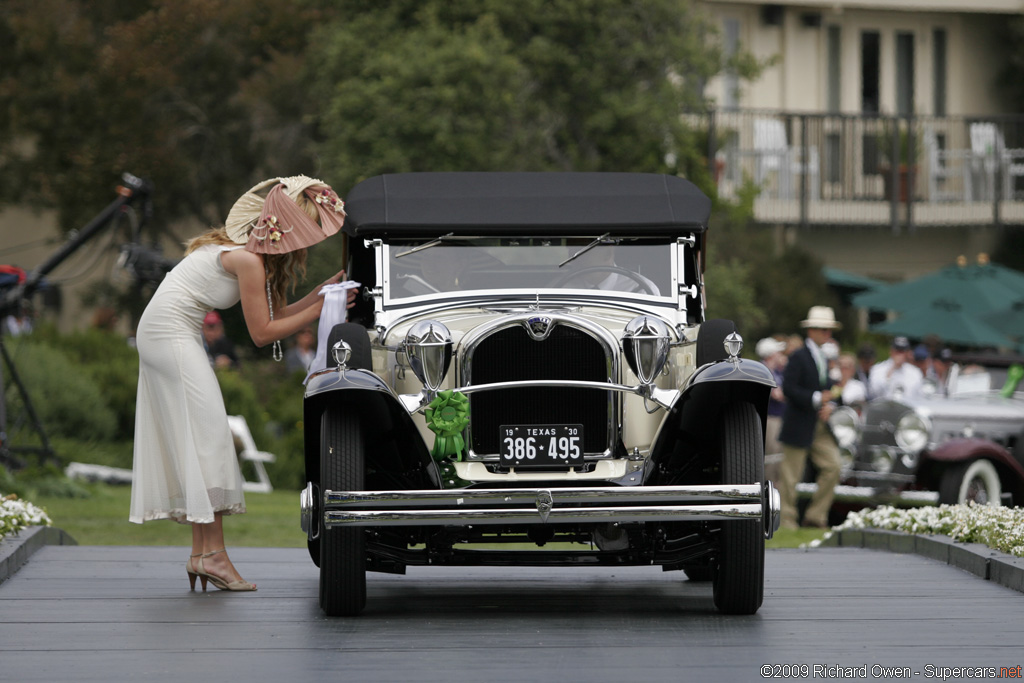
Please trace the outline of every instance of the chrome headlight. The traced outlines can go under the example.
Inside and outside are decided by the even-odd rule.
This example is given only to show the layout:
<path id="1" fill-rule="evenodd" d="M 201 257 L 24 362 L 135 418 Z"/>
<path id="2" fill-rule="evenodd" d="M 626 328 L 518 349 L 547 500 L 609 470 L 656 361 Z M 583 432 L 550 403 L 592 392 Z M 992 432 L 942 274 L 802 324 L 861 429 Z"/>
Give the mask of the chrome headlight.
<path id="1" fill-rule="evenodd" d="M 850 449 L 857 443 L 861 428 L 861 420 L 856 411 L 848 406 L 843 406 L 836 409 L 831 415 L 828 422 L 834 436 L 841 449 Z"/>
<path id="2" fill-rule="evenodd" d="M 915 412 L 909 412 L 900 419 L 894 434 L 896 443 L 900 448 L 913 453 L 917 453 L 924 449 L 928 443 L 932 426 L 931 421 L 925 416 Z"/>
<path id="3" fill-rule="evenodd" d="M 667 360 L 670 342 L 668 326 L 659 319 L 647 316 L 637 316 L 626 325 L 622 337 L 623 353 L 630 368 L 642 384 L 647 385 L 652 384 L 663 368 Z"/>
<path id="4" fill-rule="evenodd" d="M 449 329 L 440 322 L 429 320 L 416 323 L 408 332 L 403 343 L 403 348 L 415 375 L 430 392 L 436 392 L 443 382 L 453 356 L 453 345 Z"/>

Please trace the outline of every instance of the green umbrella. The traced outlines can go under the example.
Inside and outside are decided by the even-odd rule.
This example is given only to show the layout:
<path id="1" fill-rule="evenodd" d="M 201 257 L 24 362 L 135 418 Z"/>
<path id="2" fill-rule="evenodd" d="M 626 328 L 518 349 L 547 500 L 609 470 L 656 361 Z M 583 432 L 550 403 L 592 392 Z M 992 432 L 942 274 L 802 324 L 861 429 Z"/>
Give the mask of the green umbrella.
<path id="1" fill-rule="evenodd" d="M 979 315 L 979 319 L 1006 335 L 1024 341 L 1024 298 L 1012 303 L 1009 307 Z"/>
<path id="2" fill-rule="evenodd" d="M 1001 332 L 973 315 L 965 312 L 958 302 L 940 299 L 930 304 L 902 314 L 899 318 L 874 325 L 871 329 L 875 331 L 921 339 L 935 334 L 945 343 L 949 343 L 978 348 L 1015 348 L 1017 344 Z"/>
<path id="3" fill-rule="evenodd" d="M 956 303 L 973 314 L 980 314 L 1009 307 L 1015 300 L 1024 298 L 1024 273 L 986 262 L 979 264 L 954 265 L 918 278 L 855 295 L 852 299 L 854 306 L 901 312 L 912 312 L 931 305 L 936 299 Z"/>

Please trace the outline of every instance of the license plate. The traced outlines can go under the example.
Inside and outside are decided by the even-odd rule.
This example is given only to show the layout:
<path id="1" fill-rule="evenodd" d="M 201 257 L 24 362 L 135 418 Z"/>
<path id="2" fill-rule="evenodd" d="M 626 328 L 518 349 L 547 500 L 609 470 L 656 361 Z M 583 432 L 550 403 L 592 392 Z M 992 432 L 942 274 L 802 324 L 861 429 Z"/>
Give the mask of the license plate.
<path id="1" fill-rule="evenodd" d="M 504 425 L 500 426 L 501 458 L 502 464 L 512 467 L 567 466 L 580 466 L 584 463 L 583 450 L 583 425 Z"/>

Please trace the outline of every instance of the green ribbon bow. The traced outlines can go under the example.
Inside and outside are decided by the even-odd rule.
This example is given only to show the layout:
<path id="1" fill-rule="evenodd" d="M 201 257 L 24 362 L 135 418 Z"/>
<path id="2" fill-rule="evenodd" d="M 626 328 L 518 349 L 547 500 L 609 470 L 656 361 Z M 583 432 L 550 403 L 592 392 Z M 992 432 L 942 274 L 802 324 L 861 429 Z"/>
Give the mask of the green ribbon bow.
<path id="1" fill-rule="evenodd" d="M 454 454 L 456 460 L 461 461 L 465 443 L 461 433 L 469 423 L 469 402 L 467 396 L 457 391 L 446 390 L 438 393 L 425 410 L 425 414 L 428 428 L 437 435 L 430 455 L 436 460 L 443 460 Z"/>
<path id="2" fill-rule="evenodd" d="M 1024 366 L 1015 364 L 1010 366 L 1005 384 L 1000 393 L 1004 397 L 1008 398 L 1012 396 L 1020 382 L 1024 376 Z"/>

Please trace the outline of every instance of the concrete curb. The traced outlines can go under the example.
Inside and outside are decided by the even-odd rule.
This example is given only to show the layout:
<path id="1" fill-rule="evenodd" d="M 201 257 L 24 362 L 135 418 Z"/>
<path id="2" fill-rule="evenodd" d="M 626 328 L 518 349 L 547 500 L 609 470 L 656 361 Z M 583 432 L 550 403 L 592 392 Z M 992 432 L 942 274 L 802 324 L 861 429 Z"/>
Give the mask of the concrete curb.
<path id="1" fill-rule="evenodd" d="M 29 560 L 30 556 L 45 545 L 77 545 L 76 541 L 62 529 L 51 527 L 33 526 L 25 529 L 0 541 L 0 584 L 12 576 Z"/>
<path id="2" fill-rule="evenodd" d="M 912 553 L 943 562 L 1016 591 L 1024 593 L 1024 559 L 992 549 L 982 544 L 957 542 L 947 536 L 937 535 L 920 535 L 888 530 L 866 528 L 833 531 L 831 537 L 822 541 L 820 545 L 835 547 L 857 547 L 901 553 Z"/>

